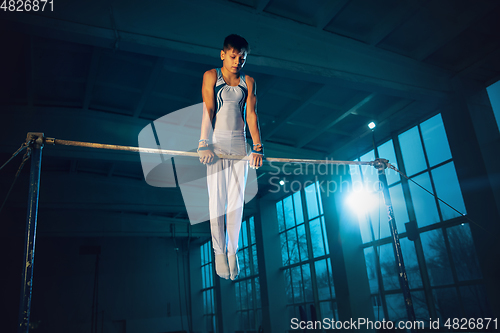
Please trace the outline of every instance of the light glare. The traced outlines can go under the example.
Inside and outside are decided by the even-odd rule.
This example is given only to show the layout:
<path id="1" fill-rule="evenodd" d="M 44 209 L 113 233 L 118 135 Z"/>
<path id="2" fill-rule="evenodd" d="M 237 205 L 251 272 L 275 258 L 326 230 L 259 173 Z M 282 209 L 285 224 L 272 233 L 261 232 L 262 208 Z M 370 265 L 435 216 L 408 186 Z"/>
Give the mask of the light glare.
<path id="1" fill-rule="evenodd" d="M 368 213 L 376 207 L 377 207 L 379 203 L 379 199 L 377 194 L 364 189 L 362 190 L 353 192 L 349 195 L 347 199 L 347 203 L 351 209 L 359 215 Z"/>

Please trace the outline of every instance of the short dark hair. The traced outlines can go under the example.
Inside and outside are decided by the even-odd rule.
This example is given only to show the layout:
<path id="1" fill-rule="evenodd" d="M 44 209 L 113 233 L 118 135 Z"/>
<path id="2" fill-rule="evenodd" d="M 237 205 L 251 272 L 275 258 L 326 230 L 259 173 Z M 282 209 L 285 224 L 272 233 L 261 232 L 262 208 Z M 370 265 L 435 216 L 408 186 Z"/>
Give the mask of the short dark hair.
<path id="1" fill-rule="evenodd" d="M 236 34 L 231 34 L 225 38 L 223 46 L 224 51 L 227 51 L 228 49 L 233 48 L 241 52 L 245 50 L 248 54 L 250 50 L 248 42 L 242 37 Z"/>

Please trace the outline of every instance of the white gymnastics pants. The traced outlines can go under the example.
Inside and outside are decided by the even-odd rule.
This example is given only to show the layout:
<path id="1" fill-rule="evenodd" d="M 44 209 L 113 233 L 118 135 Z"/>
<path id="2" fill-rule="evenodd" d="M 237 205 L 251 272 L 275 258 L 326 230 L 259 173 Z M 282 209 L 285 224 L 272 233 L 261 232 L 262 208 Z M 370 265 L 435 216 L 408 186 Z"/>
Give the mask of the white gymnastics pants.
<path id="1" fill-rule="evenodd" d="M 237 253 L 238 247 L 238 242 L 242 219 L 245 189 L 248 172 L 248 161 L 242 160 L 217 159 L 215 163 L 207 165 L 207 181 L 209 197 L 209 204 L 210 222 L 213 246 L 215 255 L 222 254 L 233 255 Z M 246 156 L 246 144 L 245 133 L 241 131 L 214 130 L 213 139 L 214 153 L 219 154 L 237 155 Z M 226 233 L 224 229 L 226 223 Z"/>

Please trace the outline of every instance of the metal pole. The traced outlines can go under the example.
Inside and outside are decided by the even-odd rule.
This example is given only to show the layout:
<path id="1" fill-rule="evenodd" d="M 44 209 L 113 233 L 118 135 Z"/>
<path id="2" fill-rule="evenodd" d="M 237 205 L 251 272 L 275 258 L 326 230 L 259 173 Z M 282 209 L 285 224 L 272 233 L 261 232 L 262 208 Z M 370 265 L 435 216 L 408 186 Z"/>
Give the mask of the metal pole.
<path id="1" fill-rule="evenodd" d="M 22 282 L 20 299 L 19 320 L 18 333 L 27 333 L 29 330 L 29 321 L 31 302 L 33 275 L 33 270 L 35 250 L 36 229 L 38 208 L 39 188 L 43 140 L 43 133 L 28 133 L 27 140 L 30 144 L 27 149 L 31 149 L 31 167 L 27 217 L 26 224 L 26 230 L 24 252 L 24 265 L 22 273 Z"/>
<path id="2" fill-rule="evenodd" d="M 410 292 L 409 285 L 403 259 L 399 237 L 397 229 L 390 195 L 385 171 L 388 164 L 388 160 L 377 158 L 374 166 L 377 167 L 379 180 L 382 184 L 382 189 L 385 203 L 387 210 L 390 229 L 392 238 L 391 238 L 395 255 L 400 286 L 405 300 L 405 305 L 409 321 L 415 322 L 415 314 Z M 410 332 L 416 332 L 413 327 Z"/>

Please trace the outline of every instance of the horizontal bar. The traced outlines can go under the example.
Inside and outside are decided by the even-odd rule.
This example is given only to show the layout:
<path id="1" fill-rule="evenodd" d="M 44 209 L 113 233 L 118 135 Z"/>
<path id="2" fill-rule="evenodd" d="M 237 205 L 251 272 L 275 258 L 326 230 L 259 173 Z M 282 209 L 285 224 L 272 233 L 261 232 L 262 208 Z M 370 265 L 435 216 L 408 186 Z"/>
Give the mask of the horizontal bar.
<path id="1" fill-rule="evenodd" d="M 149 148 L 136 147 L 130 146 L 125 146 L 106 144 L 95 143 L 75 141 L 64 140 L 52 138 L 46 138 L 45 143 L 49 145 L 56 145 L 77 146 L 102 149 L 118 150 L 134 152 L 150 153 L 171 155 L 178 156 L 199 157 L 198 152 L 191 152 Z M 372 161 L 355 161 L 323 160 L 304 159 L 282 158 L 265 157 L 264 161 L 270 162 L 291 163 L 329 164 L 356 165 L 375 165 L 376 162 Z M 216 154 L 219 158 L 241 160 L 251 160 L 250 156 L 229 155 L 221 154 Z"/>

